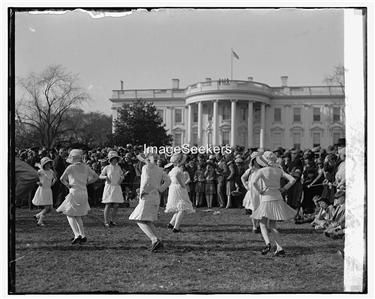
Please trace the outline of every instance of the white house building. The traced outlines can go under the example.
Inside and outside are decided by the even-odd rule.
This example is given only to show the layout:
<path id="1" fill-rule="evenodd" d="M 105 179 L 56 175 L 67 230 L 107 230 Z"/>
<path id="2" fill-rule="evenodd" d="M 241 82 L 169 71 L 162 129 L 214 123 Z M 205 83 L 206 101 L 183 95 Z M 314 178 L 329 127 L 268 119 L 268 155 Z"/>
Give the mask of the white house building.
<path id="1" fill-rule="evenodd" d="M 172 89 L 158 89 L 124 90 L 122 81 L 120 90 L 114 90 L 110 99 L 112 103 L 113 119 L 117 118 L 117 110 L 124 104 L 140 99 L 153 102 L 164 122 L 169 133 L 173 135 L 174 145 L 180 145 L 184 143 L 202 145 L 220 145 L 224 144 L 237 145 L 248 147 L 275 148 L 280 146 L 286 148 L 294 147 L 302 149 L 311 148 L 319 145 L 324 148 L 337 143 L 338 139 L 345 137 L 345 98 L 343 88 L 339 86 L 287 86 L 288 76 L 281 76 L 281 87 L 271 87 L 263 83 L 253 81 L 250 76 L 247 81 L 235 80 L 212 80 L 208 78 L 204 81 L 183 88 L 179 88 L 179 79 L 172 79 Z"/>

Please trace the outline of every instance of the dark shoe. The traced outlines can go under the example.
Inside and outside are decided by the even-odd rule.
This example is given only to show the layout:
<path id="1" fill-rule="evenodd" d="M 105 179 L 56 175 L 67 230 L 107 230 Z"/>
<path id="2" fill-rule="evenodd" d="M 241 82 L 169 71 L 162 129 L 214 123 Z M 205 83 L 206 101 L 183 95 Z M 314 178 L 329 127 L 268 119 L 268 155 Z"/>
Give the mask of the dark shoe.
<path id="1" fill-rule="evenodd" d="M 169 222 L 167 228 L 169 229 L 173 229 L 175 227 L 171 224 Z"/>
<path id="2" fill-rule="evenodd" d="M 79 242 L 80 244 L 88 242 L 87 241 L 87 237 L 82 237 Z"/>
<path id="3" fill-rule="evenodd" d="M 112 226 L 117 226 L 118 224 L 116 222 L 110 221 L 109 225 Z"/>
<path id="4" fill-rule="evenodd" d="M 76 238 L 75 237 L 71 243 L 72 244 L 76 244 L 80 242 L 82 238 L 80 235 Z"/>
<path id="5" fill-rule="evenodd" d="M 258 227 L 255 229 L 255 233 L 259 234 L 260 232 L 261 234 L 261 230 L 260 227 Z"/>
<path id="6" fill-rule="evenodd" d="M 285 256 L 285 252 L 282 248 L 282 250 L 276 251 L 274 254 L 274 256 Z"/>
<path id="7" fill-rule="evenodd" d="M 110 228 L 110 224 L 108 223 L 104 223 L 104 225 L 106 228 Z"/>
<path id="8" fill-rule="evenodd" d="M 261 252 L 263 254 L 261 255 L 266 255 L 267 253 L 271 251 L 271 245 L 272 244 L 268 243 L 265 248 L 263 248 Z"/>
<path id="9" fill-rule="evenodd" d="M 162 248 L 164 247 L 163 243 L 159 240 L 158 240 L 152 245 L 151 252 L 153 252 L 157 251 L 157 250 Z"/>
<path id="10" fill-rule="evenodd" d="M 172 232 L 174 233 L 178 233 L 183 232 L 179 229 L 173 228 Z"/>

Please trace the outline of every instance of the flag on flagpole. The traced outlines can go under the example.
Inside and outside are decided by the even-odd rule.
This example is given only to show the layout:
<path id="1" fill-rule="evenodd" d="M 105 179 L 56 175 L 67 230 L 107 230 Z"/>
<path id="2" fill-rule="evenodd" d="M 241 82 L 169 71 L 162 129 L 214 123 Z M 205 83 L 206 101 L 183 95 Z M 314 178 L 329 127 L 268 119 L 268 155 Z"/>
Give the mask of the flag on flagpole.
<path id="1" fill-rule="evenodd" d="M 232 55 L 237 59 L 239 59 L 239 55 L 232 49 Z"/>

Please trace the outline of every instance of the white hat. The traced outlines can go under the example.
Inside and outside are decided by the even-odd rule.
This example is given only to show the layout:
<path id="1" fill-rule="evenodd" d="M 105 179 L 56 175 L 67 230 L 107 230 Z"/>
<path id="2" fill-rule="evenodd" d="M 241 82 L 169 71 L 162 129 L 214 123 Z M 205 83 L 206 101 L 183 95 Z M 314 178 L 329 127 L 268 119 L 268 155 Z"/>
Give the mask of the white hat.
<path id="1" fill-rule="evenodd" d="M 146 152 L 148 153 L 141 153 L 136 156 L 138 160 L 139 160 L 144 163 L 147 163 L 145 162 L 149 161 L 149 157 L 153 156 L 155 160 L 158 156 L 156 153 L 150 152 Z"/>
<path id="2" fill-rule="evenodd" d="M 181 153 L 175 153 L 175 155 L 174 153 L 170 159 L 170 162 L 173 163 L 183 164 L 186 161 L 187 157 L 187 156 Z"/>
<path id="3" fill-rule="evenodd" d="M 53 163 L 53 161 L 48 157 L 43 157 L 40 162 L 40 167 L 43 169 L 46 164 L 49 163 Z"/>
<path id="4" fill-rule="evenodd" d="M 272 152 L 271 151 L 267 151 L 262 154 L 264 155 L 260 155 L 256 157 L 256 161 L 260 166 L 264 167 L 271 166 L 276 163 L 277 159 L 276 155 Z"/>
<path id="5" fill-rule="evenodd" d="M 78 149 L 72 149 L 69 154 L 68 159 L 67 157 L 66 161 L 71 164 L 74 163 L 82 162 L 82 150 Z"/>
<path id="6" fill-rule="evenodd" d="M 108 160 L 110 163 L 111 159 L 116 158 L 119 160 L 121 159 L 121 158 L 116 151 L 110 151 L 108 154 Z"/>

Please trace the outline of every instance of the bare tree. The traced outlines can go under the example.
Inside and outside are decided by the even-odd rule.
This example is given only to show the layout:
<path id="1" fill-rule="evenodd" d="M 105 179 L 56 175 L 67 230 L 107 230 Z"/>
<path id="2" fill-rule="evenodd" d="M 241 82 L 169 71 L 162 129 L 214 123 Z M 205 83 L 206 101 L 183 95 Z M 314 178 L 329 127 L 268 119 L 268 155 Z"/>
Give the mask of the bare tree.
<path id="1" fill-rule="evenodd" d="M 344 92 L 345 84 L 345 71 L 346 71 L 343 65 L 339 65 L 335 66 L 333 71 L 331 75 L 326 76 L 326 77 L 324 80 L 324 82 L 328 85 L 340 86 L 343 92 Z"/>
<path id="2" fill-rule="evenodd" d="M 58 65 L 50 66 L 40 74 L 31 74 L 25 78 L 20 78 L 18 81 L 19 86 L 23 89 L 24 93 L 19 100 L 16 113 L 18 122 L 25 127 L 32 129 L 37 132 L 40 144 L 49 148 L 53 146 L 56 139 L 68 129 L 63 126 L 67 112 L 71 109 L 75 107 L 83 101 L 87 100 L 89 96 L 82 88 L 77 85 L 78 79 L 77 75 L 66 72 L 62 66 Z"/>

